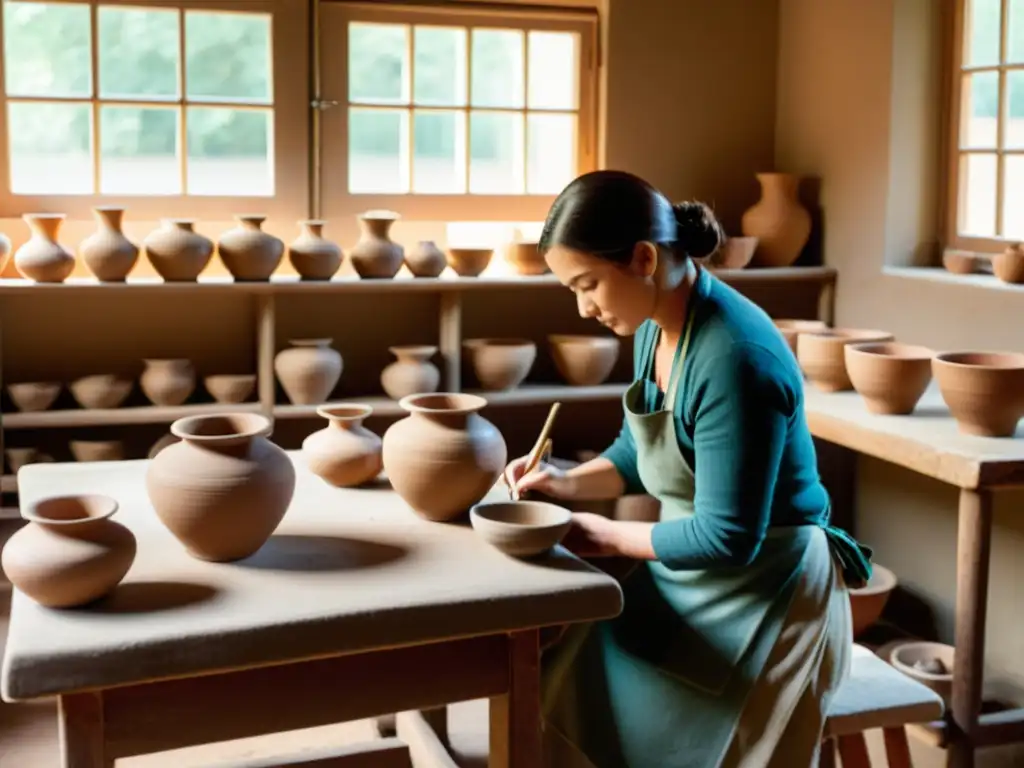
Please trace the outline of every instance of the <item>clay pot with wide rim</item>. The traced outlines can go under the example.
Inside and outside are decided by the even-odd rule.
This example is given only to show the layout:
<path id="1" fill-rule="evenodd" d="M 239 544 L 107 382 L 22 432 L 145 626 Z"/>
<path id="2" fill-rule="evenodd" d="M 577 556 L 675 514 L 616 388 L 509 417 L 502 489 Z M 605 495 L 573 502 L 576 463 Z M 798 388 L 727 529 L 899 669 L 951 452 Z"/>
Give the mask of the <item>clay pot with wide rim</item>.
<path id="1" fill-rule="evenodd" d="M 809 238 L 811 230 L 811 216 L 800 202 L 798 196 L 800 177 L 792 174 L 780 173 L 761 173 L 755 175 L 761 186 L 761 196 L 758 202 L 742 215 L 742 231 L 744 236 L 751 236 L 760 239 L 751 264 L 760 267 L 784 267 L 792 265 L 798 258 Z"/>
<path id="2" fill-rule="evenodd" d="M 486 270 L 493 257 L 493 248 L 449 248 L 447 258 L 448 264 L 456 274 L 462 277 L 476 277 Z"/>
<path id="3" fill-rule="evenodd" d="M 124 282 L 126 278 L 138 261 L 139 249 L 123 232 L 122 225 L 125 209 L 120 207 L 94 207 L 93 211 L 98 224 L 97 231 L 82 241 L 79 247 L 79 251 L 86 265 L 100 282 Z"/>
<path id="4" fill-rule="evenodd" d="M 110 519 L 119 507 L 114 499 L 99 495 L 78 495 L 46 498 L 23 506 L 22 516 L 29 522 L 9 539 L 2 551 L 2 568 L 13 585 L 37 603 L 50 608 L 68 608 L 87 604 L 108 594 L 121 582 L 133 564 L 137 549 L 136 539 L 128 528 Z"/>
<path id="5" fill-rule="evenodd" d="M 886 415 L 906 415 L 912 412 L 932 379 L 931 362 L 935 352 L 925 347 L 891 342 L 855 344 L 845 345 L 845 367 L 853 387 L 862 397 L 869 412 Z"/>
<path id="6" fill-rule="evenodd" d="M 515 557 L 532 557 L 546 553 L 562 540 L 571 525 L 572 513 L 566 508 L 553 503 L 540 501 L 505 501 L 477 503 L 470 509 L 470 518 L 472 527 L 482 539 L 503 553 Z"/>
<path id="7" fill-rule="evenodd" d="M 183 404 L 195 390 L 196 382 L 196 373 L 191 361 L 184 359 L 146 359 L 142 361 L 145 367 L 139 381 L 142 391 L 153 404 L 161 406 L 175 406 Z"/>
<path id="8" fill-rule="evenodd" d="M 467 339 L 463 344 L 469 352 L 470 360 L 477 380 L 483 389 L 493 391 L 509 390 L 518 387 L 527 377 L 535 361 L 537 352 L 536 344 L 530 340 L 520 339 L 483 338 L 479 339 Z"/>
<path id="9" fill-rule="evenodd" d="M 57 399 L 63 386 L 58 382 L 22 382 L 7 385 L 7 392 L 13 404 L 21 412 L 36 412 L 48 410 Z"/>
<path id="10" fill-rule="evenodd" d="M 1019 243 L 1012 243 L 1003 252 L 996 254 L 992 257 L 992 268 L 995 275 L 1004 282 L 1012 284 L 1024 283 L 1024 247 Z"/>
<path id="11" fill-rule="evenodd" d="M 213 240 L 194 231 L 195 221 L 187 219 L 162 219 L 160 227 L 149 234 L 142 243 L 147 257 L 156 272 L 167 282 L 195 282 L 211 260 L 214 248 Z"/>
<path id="12" fill-rule="evenodd" d="M 551 354 L 557 370 L 567 383 L 573 386 L 596 386 L 602 384 L 609 376 L 618 358 L 621 344 L 619 338 L 604 336 L 570 335 L 551 335 L 549 339 Z"/>
<path id="13" fill-rule="evenodd" d="M 82 408 L 91 409 L 110 409 L 119 407 L 131 393 L 134 383 L 132 379 L 114 374 L 94 374 L 81 377 L 70 383 L 69 388 L 74 399 Z"/>
<path id="14" fill-rule="evenodd" d="M 440 384 L 440 370 L 429 361 L 438 351 L 437 346 L 427 345 L 391 346 L 388 351 L 398 359 L 384 368 L 381 374 L 382 387 L 387 395 L 396 401 L 413 394 L 435 392 Z"/>
<path id="15" fill-rule="evenodd" d="M 317 405 L 326 401 L 339 381 L 343 368 L 343 362 L 341 354 L 331 347 L 332 339 L 328 338 L 319 339 L 300 339 L 290 340 L 291 348 L 278 352 L 274 360 L 274 370 L 290 402 L 299 405 Z"/>
<path id="16" fill-rule="evenodd" d="M 382 459 L 385 471 L 394 489 L 411 508 L 426 519 L 439 522 L 448 521 L 462 516 L 489 492 L 507 463 L 507 445 L 498 429 L 478 413 L 488 402 L 481 396 L 458 393 L 413 394 L 398 403 L 410 415 L 390 426 L 384 435 Z"/>
<path id="17" fill-rule="evenodd" d="M 288 258 L 293 267 L 303 280 L 330 280 L 342 265 L 343 253 L 340 246 L 324 237 L 323 230 L 326 222 L 321 220 L 303 220 L 298 222 L 301 229 L 300 235 L 288 247 Z"/>
<path id="18" fill-rule="evenodd" d="M 249 282 L 263 282 L 268 281 L 281 262 L 284 254 L 284 241 L 262 230 L 262 225 L 267 216 L 256 214 L 242 214 L 235 217 L 239 224 L 221 235 L 217 248 L 220 259 L 236 281 Z"/>
<path id="19" fill-rule="evenodd" d="M 180 441 L 180 439 L 172 434 L 167 433 L 153 443 L 148 452 L 147 458 L 152 459 L 167 447 Z"/>
<path id="20" fill-rule="evenodd" d="M 403 247 L 390 239 L 390 228 L 401 216 L 393 211 L 376 210 L 365 212 L 358 217 L 362 230 L 361 237 L 350 253 L 350 261 L 353 268 L 360 277 L 366 279 L 391 279 L 399 272 L 405 260 Z"/>
<path id="21" fill-rule="evenodd" d="M 516 274 L 526 276 L 533 276 L 545 274 L 549 271 L 546 263 L 539 251 L 539 243 L 514 241 L 508 244 L 505 250 L 505 259 Z"/>
<path id="22" fill-rule="evenodd" d="M 216 374 L 204 377 L 203 382 L 205 388 L 217 403 L 228 404 L 239 404 L 248 400 L 256 388 L 256 374 Z"/>
<path id="23" fill-rule="evenodd" d="M 852 616 L 853 628 L 853 635 L 856 639 L 880 619 L 885 606 L 898 583 L 896 575 L 890 570 L 875 563 L 872 567 L 872 575 L 867 585 L 861 588 L 852 588 L 848 590 Z"/>
<path id="24" fill-rule="evenodd" d="M 759 242 L 758 237 L 744 236 L 738 237 L 728 237 L 721 245 L 718 250 L 710 259 L 711 265 L 717 269 L 742 269 L 749 265 L 753 257 Z"/>
<path id="25" fill-rule="evenodd" d="M 838 392 L 852 389 L 852 383 L 846 370 L 845 345 L 850 344 L 861 344 L 894 341 L 893 335 L 884 331 L 860 329 L 835 328 L 818 331 L 800 332 L 797 339 L 797 358 L 800 366 L 808 380 L 817 388 L 824 392 Z"/>
<path id="26" fill-rule="evenodd" d="M 404 255 L 405 264 L 409 270 L 415 277 L 436 278 L 442 273 L 447 265 L 447 261 L 444 252 L 438 247 L 434 241 L 426 240 L 421 240 Z"/>
<path id="27" fill-rule="evenodd" d="M 61 283 L 72 274 L 75 266 L 75 257 L 58 242 L 60 228 L 66 217 L 64 214 L 26 214 L 22 217 L 31 230 L 31 238 L 14 253 L 14 264 L 19 273 L 27 279 L 41 283 Z"/>
<path id="28" fill-rule="evenodd" d="M 951 700 L 953 675 L 955 663 L 955 647 L 941 643 L 910 641 L 892 647 L 888 661 L 894 668 L 930 689 L 942 698 L 948 706 Z"/>
<path id="29" fill-rule="evenodd" d="M 158 518 L 195 558 L 228 563 L 250 556 L 263 546 L 283 519 L 292 500 L 296 478 L 294 466 L 286 453 L 267 438 L 272 429 L 270 420 L 260 414 L 242 413 L 181 418 L 171 425 L 171 431 L 180 441 L 164 448 L 150 461 L 146 476 L 147 492 Z"/>
<path id="30" fill-rule="evenodd" d="M 364 420 L 372 414 L 373 408 L 363 403 L 319 407 L 316 414 L 328 420 L 328 426 L 307 436 L 302 443 L 302 451 L 310 470 L 330 484 L 339 487 L 353 487 L 365 484 L 378 476 L 382 470 L 382 439 L 362 425 Z"/>
<path id="31" fill-rule="evenodd" d="M 4 449 L 9 469 L 12 474 L 16 475 L 21 468 L 30 464 L 39 463 L 50 463 L 54 461 L 53 457 L 33 447 L 12 447 Z"/>
<path id="32" fill-rule="evenodd" d="M 69 447 L 72 455 L 77 462 L 117 461 L 124 460 L 123 442 L 119 440 L 70 440 Z"/>
<path id="33" fill-rule="evenodd" d="M 807 332 L 827 331 L 828 327 L 825 322 L 817 320 L 789 319 L 778 319 L 773 321 L 775 325 L 780 331 L 790 347 L 795 356 L 797 352 L 797 338 L 800 333 Z"/>
<path id="34" fill-rule="evenodd" d="M 1018 422 L 1024 413 L 1024 353 L 965 351 L 937 354 L 932 361 L 932 371 L 944 400 L 956 422 L 961 433 L 978 436 L 997 437 L 1009 437 L 1015 434 Z"/>

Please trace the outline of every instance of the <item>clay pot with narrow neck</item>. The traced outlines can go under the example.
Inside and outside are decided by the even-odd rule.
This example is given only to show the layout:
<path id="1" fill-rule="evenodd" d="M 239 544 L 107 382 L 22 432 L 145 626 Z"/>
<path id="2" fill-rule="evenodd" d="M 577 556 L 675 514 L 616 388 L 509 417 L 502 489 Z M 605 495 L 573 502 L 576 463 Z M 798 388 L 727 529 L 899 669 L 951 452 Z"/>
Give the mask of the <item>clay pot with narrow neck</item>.
<path id="1" fill-rule="evenodd" d="M 98 230 L 81 242 L 79 250 L 83 260 L 92 273 L 102 282 L 123 282 L 138 262 L 139 248 L 123 234 L 122 225 L 125 209 L 117 207 L 98 207 L 93 209 L 94 215 L 98 223 Z"/>
<path id="2" fill-rule="evenodd" d="M 310 470 L 330 484 L 340 487 L 352 487 L 362 485 L 376 478 L 383 468 L 381 456 L 382 446 L 381 438 L 363 426 L 363 421 L 372 414 L 372 407 L 361 404 L 320 407 L 316 413 L 329 421 L 326 427 L 308 436 L 302 443 L 302 451 Z"/>
<path id="3" fill-rule="evenodd" d="M 281 522 L 292 500 L 296 476 L 294 466 L 286 453 L 267 438 L 271 432 L 271 422 L 261 415 L 248 413 L 225 413 L 216 415 L 187 417 L 174 422 L 170 432 L 181 441 L 165 447 L 150 461 L 146 476 L 146 488 L 157 517 L 194 557 L 207 561 L 230 562 L 250 556 L 261 548 Z"/>
<path id="4" fill-rule="evenodd" d="M 14 263 L 18 272 L 26 278 L 39 283 L 61 283 L 73 272 L 75 264 L 74 256 L 57 241 L 61 226 L 66 217 L 62 214 L 25 214 L 23 218 L 31 230 L 31 238 L 15 252 Z"/>
<path id="5" fill-rule="evenodd" d="M 384 435 L 382 458 L 385 471 L 394 489 L 415 512 L 432 521 L 447 521 L 462 516 L 488 493 L 504 469 L 507 459 L 507 445 L 496 427 L 478 413 L 488 402 L 476 395 L 450 393 L 413 395 L 400 400 L 400 406 L 410 414 L 391 426 Z"/>
<path id="6" fill-rule="evenodd" d="M 792 265 L 797 259 L 809 238 L 811 230 L 811 216 L 798 200 L 799 176 L 782 173 L 764 173 L 756 175 L 761 187 L 761 196 L 758 202 L 742 215 L 742 235 L 759 238 L 751 264 L 758 267 L 783 267 Z"/>
<path id="7" fill-rule="evenodd" d="M 236 281 L 256 282 L 269 280 L 281 262 L 284 252 L 284 244 L 282 240 L 262 230 L 262 225 L 267 217 L 260 215 L 237 215 L 238 226 L 224 233 L 220 238 L 218 244 L 218 253 L 223 263 Z"/>
<path id="8" fill-rule="evenodd" d="M 391 279 L 395 276 L 404 263 L 404 248 L 390 239 L 389 233 L 392 225 L 400 218 L 399 214 L 389 211 L 369 211 L 359 216 L 362 232 L 360 239 L 350 253 L 350 260 L 354 269 L 361 278 Z"/>
<path id="9" fill-rule="evenodd" d="M 397 359 L 386 367 L 381 373 L 381 384 L 386 394 L 395 401 L 416 393 L 434 393 L 440 384 L 440 370 L 429 361 L 437 352 L 437 347 L 428 345 L 392 346 L 388 349 Z"/>
<path id="10" fill-rule="evenodd" d="M 444 252 L 431 240 L 421 240 L 405 254 L 405 263 L 409 270 L 415 277 L 434 278 L 439 276 L 448 264 Z"/>
<path id="11" fill-rule="evenodd" d="M 343 259 L 342 249 L 338 245 L 323 237 L 324 220 L 305 220 L 299 222 L 301 233 L 290 245 L 288 251 L 289 261 L 303 280 L 330 280 L 340 267 Z"/>
<path id="12" fill-rule="evenodd" d="M 143 241 L 146 256 L 157 273 L 167 282 L 194 282 L 207 266 L 211 260 L 214 247 L 212 240 L 194 230 L 195 221 L 182 219 L 163 219 L 160 227 L 149 234 Z"/>
<path id="13" fill-rule="evenodd" d="M 153 404 L 163 406 L 175 406 L 183 404 L 195 390 L 196 382 L 196 372 L 191 362 L 186 359 L 147 359 L 143 361 L 145 368 L 140 378 L 140 386 L 146 396 Z"/>
<path id="14" fill-rule="evenodd" d="M 321 339 L 298 339 L 290 341 L 291 348 L 279 351 L 274 360 L 274 370 L 286 394 L 291 402 L 298 405 L 318 405 L 327 400 L 340 378 L 343 368 L 343 360 L 339 352 L 331 348 L 332 338 Z"/>

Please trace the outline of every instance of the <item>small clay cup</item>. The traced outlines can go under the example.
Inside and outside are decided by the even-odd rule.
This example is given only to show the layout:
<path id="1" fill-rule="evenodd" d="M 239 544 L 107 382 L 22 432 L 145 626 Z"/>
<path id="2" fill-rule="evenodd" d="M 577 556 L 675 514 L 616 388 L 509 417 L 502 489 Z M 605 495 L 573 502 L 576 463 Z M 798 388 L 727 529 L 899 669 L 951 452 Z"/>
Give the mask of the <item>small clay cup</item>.
<path id="1" fill-rule="evenodd" d="M 560 542 L 571 526 L 571 512 L 567 509 L 552 503 L 537 501 L 499 501 L 482 503 L 473 506 L 469 512 L 472 528 L 487 542 L 505 554 L 516 557 L 531 557 L 543 554 Z"/>
<path id="2" fill-rule="evenodd" d="M 856 638 L 877 622 L 881 616 L 885 606 L 898 583 L 896 575 L 890 570 L 875 563 L 872 567 L 872 575 L 867 585 L 861 588 L 848 590 L 853 622 L 853 636 Z"/>
<path id="3" fill-rule="evenodd" d="M 963 434 L 992 437 L 1009 437 L 1014 435 L 1019 420 L 1024 413 L 1024 353 L 965 351 L 939 354 L 932 360 L 932 370 L 943 398 Z"/>
<path id="4" fill-rule="evenodd" d="M 492 248 L 449 248 L 447 258 L 448 264 L 456 274 L 462 277 L 477 277 L 485 270 L 490 263 L 494 252 Z"/>
<path id="5" fill-rule="evenodd" d="M 824 392 L 838 392 L 852 389 L 852 383 L 846 370 L 845 353 L 844 347 L 849 344 L 893 341 L 893 335 L 884 331 L 872 330 L 838 328 L 820 331 L 800 332 L 797 338 L 797 359 L 806 377 L 815 387 Z"/>
<path id="6" fill-rule="evenodd" d="M 854 388 L 863 398 L 868 411 L 876 414 L 893 415 L 911 414 L 932 379 L 931 364 L 934 352 L 926 347 L 890 342 L 866 344 L 849 344 L 845 346 L 845 360 L 846 370 Z"/>

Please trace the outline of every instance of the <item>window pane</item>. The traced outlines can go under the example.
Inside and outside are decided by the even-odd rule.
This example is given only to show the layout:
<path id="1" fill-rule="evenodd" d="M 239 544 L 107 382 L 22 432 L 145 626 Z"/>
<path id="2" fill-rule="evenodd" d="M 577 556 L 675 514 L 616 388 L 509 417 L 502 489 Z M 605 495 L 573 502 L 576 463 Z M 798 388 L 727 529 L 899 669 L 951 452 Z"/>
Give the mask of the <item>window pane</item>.
<path id="1" fill-rule="evenodd" d="M 414 100 L 416 104 L 439 106 L 463 106 L 466 102 L 467 34 L 465 29 L 417 26 L 414 30 Z"/>
<path id="2" fill-rule="evenodd" d="M 187 193 L 194 195 L 223 195 L 268 196 L 274 193 L 273 159 L 272 154 L 273 138 L 272 115 L 271 110 L 203 107 L 189 107 L 187 113 Z"/>
<path id="3" fill-rule="evenodd" d="M 18 194 L 91 194 L 94 190 L 91 145 L 91 106 L 86 104 L 8 102 L 8 115 L 11 191 Z"/>
<path id="4" fill-rule="evenodd" d="M 1009 35 L 1007 53 L 1007 58 L 1010 63 L 1024 63 L 1024 0 L 1010 0 L 1009 11 Z"/>
<path id="5" fill-rule="evenodd" d="M 557 194 L 576 176 L 576 119 L 574 115 L 533 113 L 527 116 L 527 193 L 532 194 Z"/>
<path id="6" fill-rule="evenodd" d="M 349 100 L 353 102 L 388 104 L 404 104 L 409 102 L 408 26 L 389 24 L 350 23 L 349 28 Z"/>
<path id="7" fill-rule="evenodd" d="M 353 193 L 407 193 L 409 188 L 409 113 L 405 110 L 366 109 L 350 108 L 348 125 L 349 137 L 349 191 Z"/>
<path id="8" fill-rule="evenodd" d="M 271 17 L 265 14 L 187 11 L 185 16 L 186 88 L 187 98 L 195 100 L 232 101 L 266 103 L 272 101 L 271 72 Z"/>
<path id="9" fill-rule="evenodd" d="M 178 108 L 143 108 L 102 106 L 100 112 L 100 192 L 108 194 L 181 194 L 180 164 L 178 158 L 179 112 Z"/>
<path id="10" fill-rule="evenodd" d="M 515 113 L 471 112 L 470 120 L 470 192 L 477 194 L 523 194 L 525 185 L 523 115 Z"/>
<path id="11" fill-rule="evenodd" d="M 963 148 L 981 149 L 995 148 L 997 139 L 999 77 L 997 72 L 985 72 L 971 75 L 965 75 L 963 79 L 962 96 L 963 110 L 961 120 L 961 134 L 960 143 Z"/>
<path id="12" fill-rule="evenodd" d="M 997 162 L 995 154 L 968 154 L 961 157 L 960 203 L 959 217 L 960 221 L 960 230 L 962 234 L 986 237 L 995 237 L 996 177 Z"/>
<path id="13" fill-rule="evenodd" d="M 177 98 L 179 94 L 179 23 L 177 10 L 144 10 L 101 6 L 98 10 L 98 37 L 99 95 L 105 98 Z"/>
<path id="14" fill-rule="evenodd" d="M 1005 156 L 1003 214 L 1004 236 L 1009 238 L 1024 239 L 1024 156 L 1017 155 Z"/>
<path id="15" fill-rule="evenodd" d="M 472 34 L 471 97 L 473 106 L 509 108 L 522 108 L 524 104 L 524 35 L 521 31 L 474 29 Z"/>
<path id="16" fill-rule="evenodd" d="M 577 105 L 577 59 L 576 48 L 577 36 L 572 33 L 530 31 L 529 36 L 529 107 L 545 109 L 575 109 Z"/>
<path id="17" fill-rule="evenodd" d="M 999 64 L 1001 9 L 1001 0 L 968 0 L 965 12 L 965 22 L 966 32 L 964 44 L 963 61 L 966 66 L 989 66 Z"/>
<path id="18" fill-rule="evenodd" d="M 6 90 L 8 96 L 61 97 L 90 97 L 92 88 L 91 71 L 90 12 L 87 4 L 59 4 L 4 1 L 4 59 Z"/>
<path id="19" fill-rule="evenodd" d="M 465 127 L 466 123 L 465 113 L 461 111 L 417 111 L 414 115 L 413 191 L 419 193 L 451 194 L 456 193 L 465 193 L 466 145 Z"/>
<path id="20" fill-rule="evenodd" d="M 1007 71 L 1007 113 L 1004 134 L 1004 147 L 1014 149 L 1024 149 L 1024 71 L 1011 71 Z"/>

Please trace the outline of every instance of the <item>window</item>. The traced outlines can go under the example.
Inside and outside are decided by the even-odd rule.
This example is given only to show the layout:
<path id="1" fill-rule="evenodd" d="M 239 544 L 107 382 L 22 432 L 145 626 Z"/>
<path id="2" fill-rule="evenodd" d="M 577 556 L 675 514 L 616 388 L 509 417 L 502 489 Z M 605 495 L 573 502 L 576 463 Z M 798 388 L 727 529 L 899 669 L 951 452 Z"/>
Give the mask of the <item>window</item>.
<path id="1" fill-rule="evenodd" d="M 1024 240 L 1024 0 L 958 0 L 954 27 L 954 59 L 948 223 L 947 240 L 951 247 L 984 252 L 995 252 L 1003 249 L 1007 240 Z"/>

